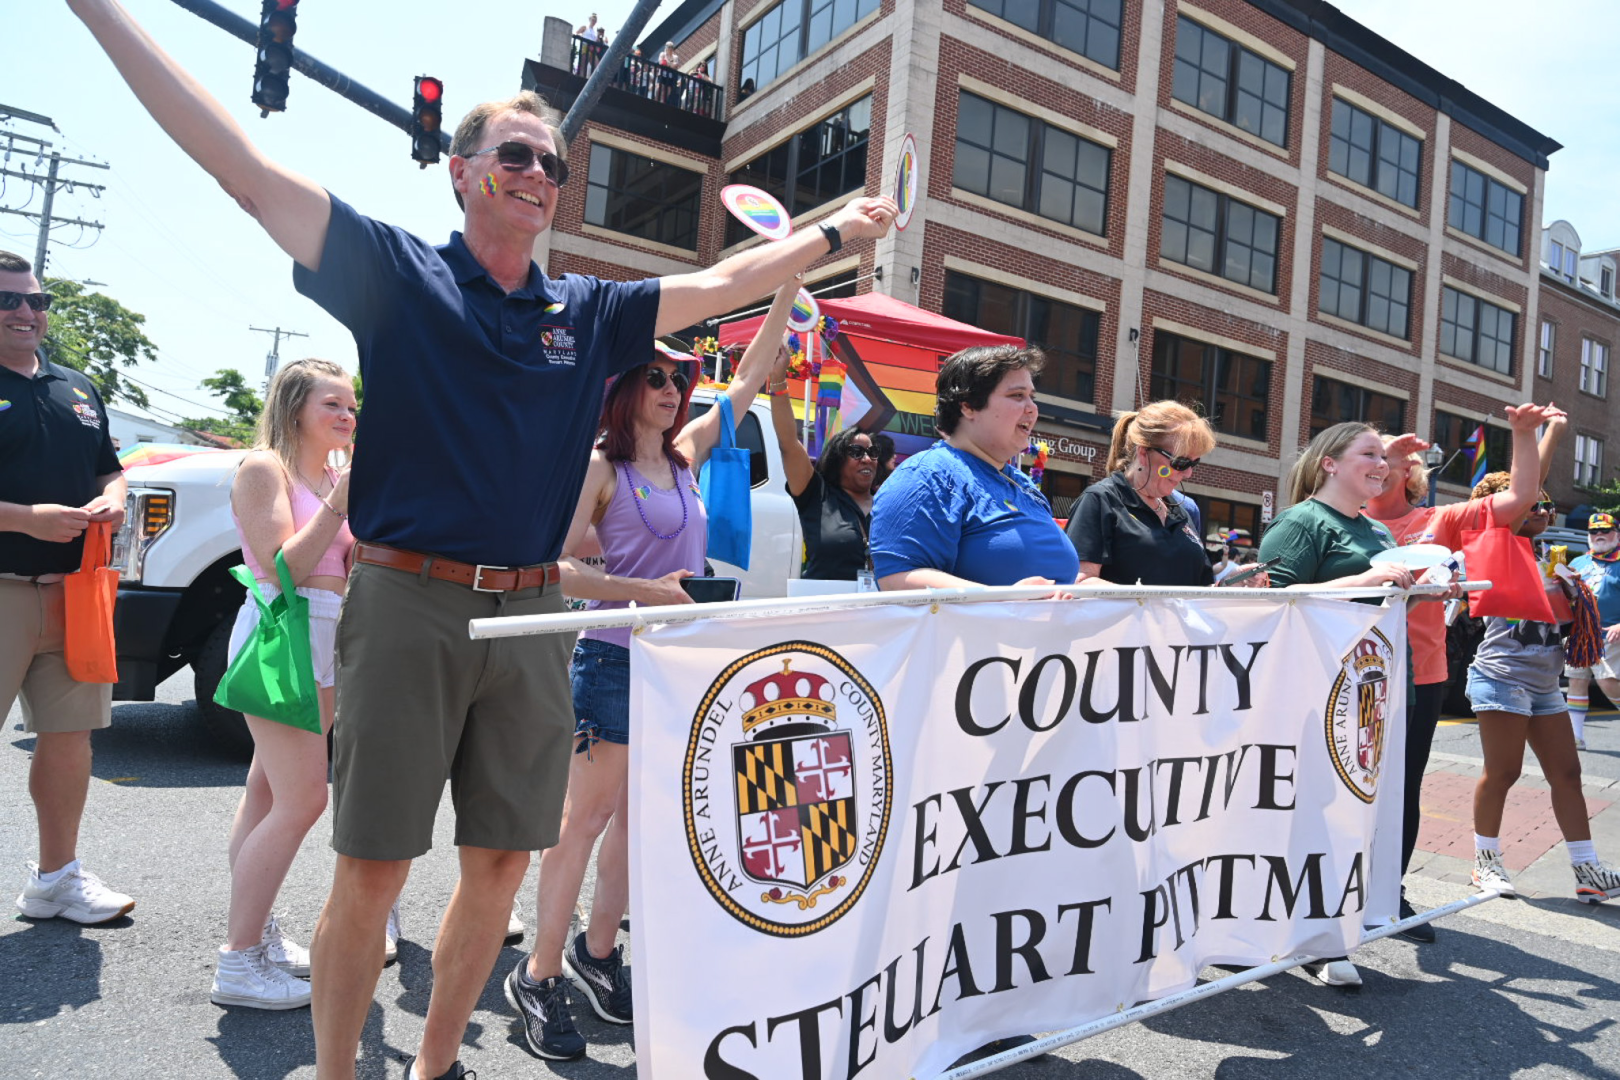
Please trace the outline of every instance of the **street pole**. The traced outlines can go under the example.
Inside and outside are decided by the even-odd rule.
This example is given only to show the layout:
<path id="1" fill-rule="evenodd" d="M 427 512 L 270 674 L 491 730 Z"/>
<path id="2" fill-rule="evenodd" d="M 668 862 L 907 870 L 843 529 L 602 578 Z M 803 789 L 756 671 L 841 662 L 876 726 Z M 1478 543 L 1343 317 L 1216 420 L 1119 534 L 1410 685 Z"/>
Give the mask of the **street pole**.
<path id="1" fill-rule="evenodd" d="M 47 249 L 52 211 L 60 161 L 60 153 L 52 151 L 45 187 L 34 266 L 37 281 L 43 282 L 46 274 Z"/>
<path id="2" fill-rule="evenodd" d="M 265 376 L 264 393 L 267 397 L 270 382 L 279 365 L 279 346 L 281 338 L 306 337 L 310 336 L 304 333 L 282 330 L 279 326 L 273 329 L 259 328 L 250 326 L 250 330 L 257 332 L 270 333 L 274 335 L 274 341 L 272 349 L 267 355 Z"/>

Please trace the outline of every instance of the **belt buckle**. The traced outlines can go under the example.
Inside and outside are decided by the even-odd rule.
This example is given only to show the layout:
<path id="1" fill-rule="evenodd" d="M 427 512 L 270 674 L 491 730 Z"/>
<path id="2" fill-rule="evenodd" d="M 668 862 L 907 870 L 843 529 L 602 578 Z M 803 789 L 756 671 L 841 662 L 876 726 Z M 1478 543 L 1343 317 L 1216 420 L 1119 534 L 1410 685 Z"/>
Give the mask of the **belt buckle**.
<path id="1" fill-rule="evenodd" d="M 483 573 L 487 571 L 496 572 L 505 572 L 514 569 L 509 567 L 484 564 L 476 564 L 474 577 L 470 587 L 474 591 L 486 593 L 498 593 L 508 591 L 508 589 L 484 587 L 480 584 Z"/>

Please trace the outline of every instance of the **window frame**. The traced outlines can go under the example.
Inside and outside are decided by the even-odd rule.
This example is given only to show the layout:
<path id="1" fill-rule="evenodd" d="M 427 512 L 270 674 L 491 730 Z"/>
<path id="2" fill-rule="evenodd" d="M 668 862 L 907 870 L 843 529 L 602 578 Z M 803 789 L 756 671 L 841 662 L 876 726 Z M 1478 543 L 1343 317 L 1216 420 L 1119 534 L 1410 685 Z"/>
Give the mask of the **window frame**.
<path id="1" fill-rule="evenodd" d="M 1440 331 L 1437 341 L 1437 350 L 1440 354 L 1511 378 L 1514 373 L 1514 355 L 1520 314 L 1474 294 L 1443 284 L 1441 292 Z M 1506 343 L 1507 364 L 1506 369 L 1480 362 L 1480 346 L 1484 337 L 1485 312 L 1487 308 L 1495 313 L 1497 325 L 1504 316 L 1510 321 L 1511 330 Z M 1475 305 L 1469 330 L 1470 343 L 1469 354 L 1465 356 L 1446 350 L 1444 344 L 1448 323 L 1455 328 L 1453 334 L 1462 327 L 1460 321 L 1456 316 L 1448 320 L 1445 313 L 1447 301 L 1452 297 L 1457 297 L 1457 311 L 1460 316 L 1462 301 Z M 1492 336 L 1490 341 L 1499 342 L 1500 338 Z"/>
<path id="2" fill-rule="evenodd" d="M 1468 488 L 1472 486 L 1472 476 L 1466 455 L 1457 452 L 1464 448 L 1466 440 L 1476 427 L 1483 426 L 1486 434 L 1486 462 L 1489 469 L 1493 461 L 1504 467 L 1511 462 L 1511 430 L 1499 427 L 1436 407 L 1434 411 L 1433 441 L 1445 454 L 1445 466 L 1437 481 Z M 1454 424 L 1456 431 L 1450 430 Z"/>
<path id="3" fill-rule="evenodd" d="M 1267 444 L 1271 433 L 1269 400 L 1274 361 L 1219 345 L 1155 328 L 1150 359 L 1150 387 L 1155 400 L 1173 399 L 1183 402 L 1208 417 L 1213 428 L 1220 433 Z M 1244 361 L 1258 365 L 1257 374 L 1263 376 L 1265 385 L 1258 395 L 1226 392 L 1218 384 L 1222 359 Z M 1197 397 L 1179 393 L 1176 388 L 1183 385 L 1194 386 L 1193 380 L 1183 378 L 1169 368 L 1170 354 L 1184 345 L 1200 351 L 1200 375 L 1196 385 Z M 1222 398 L 1234 398 L 1257 405 L 1261 426 L 1257 434 L 1252 427 L 1243 431 L 1228 421 L 1221 407 Z"/>
<path id="4" fill-rule="evenodd" d="M 1324 234 L 1319 262 L 1318 289 L 1318 312 L 1356 324 L 1370 331 L 1410 342 L 1413 285 L 1416 275 L 1411 269 L 1341 240 Z M 1343 271 L 1343 251 L 1358 253 L 1362 260 L 1360 279 L 1355 286 L 1358 294 L 1357 311 L 1354 317 L 1345 316 L 1340 309 L 1329 311 L 1323 306 L 1326 293 L 1325 282 L 1328 277 L 1328 244 L 1334 245 L 1340 249 L 1339 269 Z M 1399 334 L 1386 326 L 1372 325 L 1370 313 L 1375 299 L 1373 289 L 1374 263 L 1389 268 L 1391 284 L 1399 273 L 1406 276 L 1405 296 L 1398 302 L 1404 313 Z M 1378 297 L 1393 309 L 1397 299 L 1392 295 Z M 1343 277 L 1333 277 L 1339 286 L 1340 296 L 1347 283 Z"/>
<path id="5" fill-rule="evenodd" d="M 1574 483 L 1577 487 L 1594 488 L 1601 486 L 1602 476 L 1604 440 L 1586 434 L 1577 434 L 1575 441 Z"/>
<path id="6" fill-rule="evenodd" d="M 1557 324 L 1551 320 L 1542 319 L 1538 341 L 1537 366 L 1537 376 L 1549 379 L 1553 378 L 1553 368 L 1556 348 Z"/>
<path id="7" fill-rule="evenodd" d="M 1581 393 L 1600 398 L 1606 398 L 1608 364 L 1610 352 L 1609 346 L 1592 338 L 1583 336 L 1578 387 Z"/>
<path id="8" fill-rule="evenodd" d="M 1277 296 L 1283 236 L 1284 217 L 1171 172 L 1166 172 L 1161 199 L 1159 256 L 1200 273 L 1207 273 L 1241 287 Z M 1252 283 L 1252 271 L 1248 279 L 1240 280 L 1227 273 L 1230 238 L 1231 206 L 1234 202 L 1257 216 L 1262 215 L 1275 223 L 1275 248 L 1268 254 L 1271 262 L 1270 286 L 1262 289 Z M 1195 228 L 1192 216 L 1196 192 L 1204 192 L 1216 199 L 1214 229 L 1197 226 L 1198 232 L 1214 232 L 1214 245 L 1211 269 L 1205 270 L 1185 259 L 1164 253 L 1168 222 L 1173 222 L 1187 231 L 1189 243 L 1183 245 L 1183 251 L 1190 250 L 1191 231 Z M 1190 189 L 1187 201 L 1189 218 L 1186 222 L 1170 217 L 1170 187 L 1173 182 L 1186 185 Z M 1252 253 L 1258 249 L 1250 243 L 1241 245 Z"/>
<path id="9" fill-rule="evenodd" d="M 1171 95 L 1172 99 L 1255 138 L 1284 150 L 1289 150 L 1289 131 L 1292 119 L 1293 71 L 1183 13 L 1178 13 L 1176 40 L 1172 53 Z M 1177 74 L 1184 63 L 1201 74 L 1206 73 L 1225 82 L 1222 111 L 1218 113 L 1205 108 L 1199 100 L 1188 100 L 1177 93 Z M 1244 58 L 1250 58 L 1262 65 L 1261 124 L 1261 130 L 1251 130 L 1240 123 L 1239 95 L 1248 92 L 1241 89 L 1242 67 Z M 1264 83 L 1271 70 L 1279 72 L 1285 81 L 1281 139 L 1271 139 L 1263 133 L 1266 106 L 1278 107 L 1264 98 Z M 1227 45 L 1225 75 L 1217 76 L 1209 69 L 1202 66 L 1205 34 Z M 1188 25 L 1200 32 L 1200 63 L 1196 65 L 1182 57 L 1180 48 L 1183 32 Z M 1200 86 L 1195 87 L 1194 98 L 1201 98 Z"/>
<path id="10" fill-rule="evenodd" d="M 591 145 L 586 170 L 586 198 L 581 220 L 585 224 L 633 239 L 696 253 L 699 249 L 705 173 L 696 169 L 689 169 L 648 153 L 641 153 L 604 142 L 596 142 Z M 651 162 L 657 169 L 685 174 L 695 182 L 695 187 L 685 199 L 685 208 L 667 200 L 660 201 L 635 193 L 633 189 L 612 186 L 612 174 L 620 157 L 630 160 Z M 684 212 L 689 218 L 690 246 L 677 239 L 669 239 L 661 235 L 647 236 L 608 224 L 612 217 L 614 196 L 641 199 L 658 207 L 654 219 L 658 227 L 654 231 L 662 234 L 662 227 L 669 214 Z M 598 190 L 606 191 L 602 221 L 591 221 L 593 193 Z M 595 164 L 598 152 L 605 152 L 610 156 L 606 168 L 609 174 L 608 181 L 599 182 L 596 178 Z M 668 195 L 666 182 L 664 196 Z"/>
<path id="11" fill-rule="evenodd" d="M 1522 257 L 1524 241 L 1524 194 L 1453 156 L 1447 191 L 1447 226 L 1517 259 Z M 1493 189 L 1503 192 L 1504 208 L 1508 205 L 1507 199 L 1517 200 L 1517 221 L 1513 235 L 1514 243 L 1510 249 L 1489 239 Z M 1479 228 L 1477 232 L 1467 227 L 1468 207 L 1472 205 L 1467 196 L 1467 182 L 1470 177 L 1477 177 L 1482 185 L 1481 198 L 1478 204 Z M 1459 173 L 1463 179 L 1463 194 L 1459 195 L 1457 190 Z M 1558 273 L 1563 274 L 1561 267 L 1552 267 Z M 1463 208 L 1460 216 L 1458 210 L 1459 200 Z M 1507 216 L 1501 215 L 1505 225 Z"/>
<path id="12" fill-rule="evenodd" d="M 777 198 L 787 211 L 790 219 L 857 191 L 865 190 L 870 169 L 873 118 L 868 104 L 868 123 L 864 140 L 846 145 L 833 156 L 820 158 L 809 168 L 818 169 L 831 160 L 845 159 L 859 148 L 865 148 L 867 162 L 857 185 L 810 205 L 798 205 L 801 178 L 807 170 L 801 163 L 801 148 L 805 137 L 819 130 L 835 118 L 846 116 L 862 102 L 872 102 L 873 94 L 867 93 L 815 119 L 783 140 L 727 173 L 726 184 L 743 183 L 758 187 Z M 728 248 L 746 241 L 756 235 L 727 213 L 722 238 L 723 246 Z M 748 171 L 779 153 L 783 155 L 781 177 L 751 175 Z"/>
<path id="13" fill-rule="evenodd" d="M 1059 47 L 1116 72 L 1120 70 L 1123 56 L 1123 27 L 1125 19 L 1125 0 L 1035 0 L 1038 5 L 1035 29 L 1007 15 L 1009 5 L 1020 5 L 1025 11 L 1030 0 L 966 0 L 967 5 L 1010 23 Z M 1077 4 L 1085 4 L 1085 9 L 1080 13 L 1086 24 L 1087 49 L 1078 49 L 1055 39 L 1058 4 L 1074 10 Z M 1089 50 L 1091 35 L 1091 25 L 1093 21 L 1112 28 L 1115 34 L 1115 48 L 1112 62 L 1094 55 Z M 1115 2 L 1119 13 L 1117 25 L 1093 13 L 1090 7 L 1099 2 Z M 991 10 L 988 3 L 998 3 L 1000 11 Z"/>
<path id="14" fill-rule="evenodd" d="M 780 0 L 769 6 L 737 34 L 741 39 L 736 79 L 737 105 L 752 98 L 798 64 L 823 49 L 841 34 L 880 8 L 880 0 L 852 0 L 854 15 L 846 24 L 830 23 L 826 38 L 812 45 L 811 40 L 815 19 L 824 12 L 837 12 L 836 0 Z M 794 36 L 794 51 L 791 59 L 784 63 L 779 62 L 770 78 L 765 80 L 754 79 L 754 87 L 744 92 L 745 74 L 752 63 L 756 63 L 763 50 L 751 58 L 749 36 L 757 31 L 763 36 L 765 24 L 775 17 L 777 27 L 783 26 L 782 17 L 790 7 L 796 9 L 797 27 L 780 32 L 771 45 L 779 59 L 790 34 Z"/>
<path id="15" fill-rule="evenodd" d="M 1332 100 L 1328 129 L 1328 171 L 1356 185 L 1414 210 L 1420 210 L 1423 190 L 1422 178 L 1424 141 L 1385 119 L 1335 95 Z M 1406 174 L 1398 161 L 1390 162 L 1384 157 L 1386 130 L 1400 140 L 1409 140 L 1416 145 L 1418 156 L 1412 175 L 1413 181 L 1412 202 L 1400 197 L 1399 178 Z M 1350 150 L 1357 149 L 1352 139 L 1354 122 L 1357 115 L 1365 117 L 1371 124 L 1372 142 L 1367 151 L 1369 162 L 1368 182 L 1363 182 L 1350 174 Z M 1394 195 L 1388 194 L 1379 187 L 1385 165 L 1393 167 L 1397 175 Z M 1346 109 L 1352 133 L 1341 140 L 1336 130 L 1339 108 Z M 1347 147 L 1344 172 L 1333 167 L 1335 145 L 1342 141 Z M 1397 140 L 1397 154 L 1402 144 Z"/>
<path id="16" fill-rule="evenodd" d="M 947 267 L 941 311 L 945 317 L 958 319 L 994 332 L 1012 334 L 1042 347 L 1049 359 L 1046 370 L 1037 379 L 1037 391 L 1064 400 L 1095 406 L 1097 379 L 1100 371 L 1101 327 L 1102 313 L 1094 309 L 979 276 L 967 271 Z M 1045 335 L 1035 333 L 1036 310 L 1043 305 L 1053 305 L 1079 315 L 1080 339 L 1075 349 L 1042 341 Z M 994 319 L 986 318 L 984 311 L 984 287 L 1010 292 L 1011 326 L 997 330 Z M 1072 357 L 1072 371 L 1078 390 L 1086 381 L 1090 382 L 1090 397 L 1041 384 L 1060 365 L 1069 364 Z M 965 291 L 972 294 L 972 318 L 959 318 L 965 311 L 952 315 L 953 304 Z M 1053 312 L 1047 310 L 1046 327 L 1050 331 Z M 1091 356 L 1087 356 L 1087 334 Z"/>
<path id="17" fill-rule="evenodd" d="M 1112 148 L 992 99 L 959 87 L 957 121 L 953 145 L 952 184 L 956 188 L 1072 229 L 1104 239 L 1108 237 L 1114 152 Z M 1006 149 L 996 147 L 998 119 L 1002 113 L 1012 114 L 1027 124 L 1021 163 L 1023 174 L 1020 203 L 1012 203 L 993 194 L 996 158 L 1015 160 Z M 1104 157 L 1102 189 L 1076 176 L 1066 176 L 1046 168 L 1048 136 L 1050 130 L 1100 151 Z M 968 97 L 991 110 L 990 146 L 963 136 L 961 121 L 963 101 Z M 960 162 L 964 143 L 973 150 L 990 155 L 990 170 L 986 175 L 986 191 L 980 191 L 961 182 Z M 1048 173 L 1071 187 L 1069 219 L 1058 218 L 1042 211 Z M 1097 231 L 1074 221 L 1075 192 L 1083 189 L 1101 197 L 1102 211 Z"/>
<path id="18" fill-rule="evenodd" d="M 1338 423 L 1350 421 L 1382 425 L 1384 430 L 1390 432 L 1406 431 L 1406 412 L 1408 399 L 1365 387 L 1318 373 L 1313 373 L 1309 420 L 1309 437 L 1314 438 L 1321 431 Z M 1355 398 L 1351 416 L 1340 416 L 1322 412 L 1318 408 L 1318 396 L 1326 391 L 1342 396 L 1348 390 Z M 1391 403 L 1397 408 L 1394 423 L 1389 423 L 1383 411 L 1374 412 L 1373 406 L 1380 403 Z"/>

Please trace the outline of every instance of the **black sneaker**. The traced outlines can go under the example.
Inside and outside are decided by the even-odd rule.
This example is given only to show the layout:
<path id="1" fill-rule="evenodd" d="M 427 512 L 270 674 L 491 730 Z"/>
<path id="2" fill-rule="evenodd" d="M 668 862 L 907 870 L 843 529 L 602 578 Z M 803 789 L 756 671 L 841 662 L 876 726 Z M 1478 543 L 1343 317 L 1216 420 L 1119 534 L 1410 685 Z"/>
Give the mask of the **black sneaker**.
<path id="1" fill-rule="evenodd" d="M 1436 932 L 1432 922 L 1417 924 L 1399 932 L 1399 936 L 1417 943 L 1433 943 L 1436 939 Z M 1403 920 L 1411 917 L 1416 914 L 1415 910 L 1402 894 L 1399 905 L 1399 919 Z"/>
<path id="2" fill-rule="evenodd" d="M 504 983 L 505 996 L 522 1020 L 527 1043 L 533 1053 L 546 1060 L 575 1060 L 585 1055 L 587 1043 L 575 1027 L 569 1008 L 565 980 L 559 975 L 534 983 L 525 972 L 527 957 L 514 968 Z"/>
<path id="3" fill-rule="evenodd" d="M 476 1080 L 476 1073 L 465 1068 L 458 1060 L 444 1073 L 435 1080 Z M 406 1080 L 419 1080 L 413 1070 L 417 1059 L 413 1057 L 407 1064 L 405 1072 Z"/>
<path id="4" fill-rule="evenodd" d="M 632 994 L 629 971 L 622 963 L 623 946 L 618 946 L 604 960 L 591 956 L 586 945 L 585 934 L 580 932 L 563 956 L 564 973 L 585 995 L 598 1017 L 610 1023 L 629 1024 L 633 1022 Z"/>

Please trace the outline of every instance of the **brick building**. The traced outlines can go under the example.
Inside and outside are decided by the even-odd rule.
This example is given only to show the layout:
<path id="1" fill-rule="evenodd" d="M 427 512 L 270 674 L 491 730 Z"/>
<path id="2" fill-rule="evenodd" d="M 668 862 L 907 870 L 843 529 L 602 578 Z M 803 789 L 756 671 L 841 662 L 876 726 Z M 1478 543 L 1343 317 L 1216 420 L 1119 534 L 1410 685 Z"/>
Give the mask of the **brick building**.
<path id="1" fill-rule="evenodd" d="M 1611 352 L 1620 342 L 1620 304 L 1615 293 L 1620 250 L 1584 251 L 1579 235 L 1569 222 L 1558 220 L 1542 230 L 1535 383 L 1536 400 L 1554 400 L 1571 415 L 1570 431 L 1556 452 L 1546 487 L 1562 513 L 1576 512 L 1571 523 L 1582 527 L 1589 494 L 1582 490 L 1615 480 L 1620 449 L 1620 416 L 1608 397 Z"/>
<path id="2" fill-rule="evenodd" d="M 907 231 L 845 248 L 808 275 L 831 295 L 874 289 L 954 318 L 1042 343 L 1052 360 L 1040 383 L 1041 431 L 1054 451 L 1044 483 L 1060 515 L 1090 480 L 1100 477 L 1113 414 L 1167 395 L 1199 402 L 1214 419 L 1221 442 L 1187 484 L 1211 526 L 1257 527 L 1263 502 L 1314 430 L 1351 418 L 1432 435 L 1450 451 L 1482 421 L 1505 434 L 1500 406 L 1530 397 L 1542 276 L 1534 243 L 1551 140 L 1318 0 L 728 0 L 688 0 L 649 34 L 642 51 L 675 40 L 685 72 L 702 62 L 719 87 L 622 74 L 570 149 L 575 172 L 541 256 L 550 269 L 625 277 L 686 271 L 757 242 L 727 221 L 717 195 L 726 182 L 748 182 L 777 194 L 803 229 L 858 192 L 885 189 L 906 132 L 918 141 L 926 193 Z M 549 20 L 544 52 L 525 79 L 566 109 L 592 61 L 560 20 Z M 1454 464 L 1440 493 L 1462 496 Z"/>

